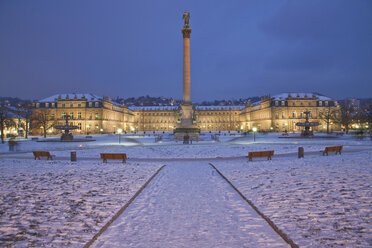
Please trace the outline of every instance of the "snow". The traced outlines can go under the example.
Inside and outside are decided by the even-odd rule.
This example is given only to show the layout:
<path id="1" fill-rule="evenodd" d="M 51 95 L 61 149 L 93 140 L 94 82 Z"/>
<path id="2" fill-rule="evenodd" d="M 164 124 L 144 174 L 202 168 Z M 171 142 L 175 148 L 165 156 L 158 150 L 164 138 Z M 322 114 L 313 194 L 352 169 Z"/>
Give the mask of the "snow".
<path id="1" fill-rule="evenodd" d="M 246 163 L 233 162 L 215 163 L 217 167 L 244 195 L 248 196 L 261 211 L 273 221 L 301 247 L 331 247 L 335 246 L 360 247 L 372 247 L 372 231 L 371 227 L 372 213 L 372 152 L 368 152 L 351 153 L 340 156 L 309 156 L 304 159 L 290 158 L 273 158 L 273 161 L 257 161 Z"/>
<path id="2" fill-rule="evenodd" d="M 184 163 L 171 163 L 164 168 L 160 176 L 151 182 L 141 195 L 127 210 L 125 215 L 121 215 L 103 234 L 92 247 L 118 247 L 122 244 L 126 244 L 130 247 L 237 247 L 289 247 L 282 238 L 275 233 L 271 228 L 218 174 L 208 163 Z"/>
<path id="3" fill-rule="evenodd" d="M 269 247 L 282 246 L 282 241 L 273 232 L 211 167 L 209 163 L 213 163 L 235 186 L 300 247 L 372 247 L 372 189 L 372 143 L 370 139 L 358 140 L 348 135 L 332 139 L 302 139 L 298 138 L 282 139 L 280 134 L 257 134 L 255 143 L 252 134 L 245 136 L 235 133 L 220 133 L 218 142 L 211 141 L 211 136 L 219 133 L 202 133 L 203 141 L 188 146 L 172 140 L 170 133 L 122 135 L 120 145 L 117 135 L 96 135 L 93 142 L 76 142 L 68 143 L 21 140 L 17 152 L 9 152 L 7 143 L 0 145 L 0 246 L 21 247 L 83 247 L 162 165 L 167 165 L 162 170 L 119 218 L 93 245 L 97 247 L 115 247 L 116 242 L 128 242 L 128 247 L 198 247 L 254 247 L 251 242 L 258 242 L 258 247 Z M 126 152 L 129 158 L 127 164 L 112 160 L 105 164 L 98 158 L 100 152 Z M 250 163 L 246 157 L 249 151 L 274 150 L 275 154 L 271 162 L 263 158 L 255 158 Z M 31 150 L 47 150 L 57 157 L 52 161 L 34 161 Z M 344 145 L 342 155 L 321 156 L 324 146 Z M 305 147 L 305 159 L 297 159 L 297 147 Z M 77 162 L 69 162 L 70 151 L 77 151 Z M 156 135 L 163 135 L 163 141 L 155 143 Z"/>
<path id="4" fill-rule="evenodd" d="M 102 162 L 83 162 L 75 163 L 59 161 L 34 161 L 10 160 L 0 160 L 0 246 L 31 247 L 59 247 L 63 246 L 72 247 L 82 247 L 130 198 L 160 166 L 155 164 L 136 164 L 132 163 L 126 164 L 116 163 L 102 164 Z"/>

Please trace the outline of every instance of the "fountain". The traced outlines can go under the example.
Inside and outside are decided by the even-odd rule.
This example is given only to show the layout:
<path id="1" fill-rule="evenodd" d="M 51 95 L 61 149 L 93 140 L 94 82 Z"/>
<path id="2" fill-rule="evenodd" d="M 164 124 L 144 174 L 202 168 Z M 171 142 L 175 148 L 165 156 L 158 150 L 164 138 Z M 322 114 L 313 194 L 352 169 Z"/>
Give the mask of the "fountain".
<path id="1" fill-rule="evenodd" d="M 300 126 L 305 128 L 306 129 L 302 130 L 301 135 L 303 137 L 312 137 L 314 136 L 313 131 L 310 130 L 310 127 L 314 127 L 320 125 L 318 122 L 309 122 L 309 116 L 311 112 L 310 111 L 306 111 L 304 112 L 305 116 L 305 122 L 303 123 L 296 123 L 296 126 Z"/>
<path id="2" fill-rule="evenodd" d="M 66 122 L 65 125 L 58 126 L 54 126 L 54 128 L 60 130 L 64 130 L 64 134 L 63 132 L 60 140 L 63 141 L 73 141 L 73 136 L 71 132 L 70 134 L 70 130 L 74 130 L 78 128 L 77 126 L 73 126 L 68 124 L 68 121 L 70 117 L 69 115 L 65 115 L 64 117 Z"/>

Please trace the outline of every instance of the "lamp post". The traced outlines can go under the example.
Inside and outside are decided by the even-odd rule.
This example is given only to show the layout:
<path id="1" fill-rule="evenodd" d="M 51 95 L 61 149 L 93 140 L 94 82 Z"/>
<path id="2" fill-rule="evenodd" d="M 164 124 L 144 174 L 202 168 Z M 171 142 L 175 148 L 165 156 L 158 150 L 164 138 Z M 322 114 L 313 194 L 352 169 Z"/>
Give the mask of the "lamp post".
<path id="1" fill-rule="evenodd" d="M 117 131 L 118 134 L 119 144 L 121 143 L 121 137 L 122 129 L 119 128 Z"/>
<path id="2" fill-rule="evenodd" d="M 252 129 L 254 136 L 254 143 L 256 141 L 255 134 L 257 131 L 257 127 L 253 127 Z"/>

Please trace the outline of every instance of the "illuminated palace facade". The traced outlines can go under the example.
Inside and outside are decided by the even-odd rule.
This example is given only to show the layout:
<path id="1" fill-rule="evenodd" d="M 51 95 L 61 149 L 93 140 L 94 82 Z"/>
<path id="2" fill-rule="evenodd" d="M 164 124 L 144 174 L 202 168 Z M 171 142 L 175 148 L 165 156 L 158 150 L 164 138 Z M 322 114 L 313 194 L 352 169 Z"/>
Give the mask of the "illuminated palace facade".
<path id="1" fill-rule="evenodd" d="M 179 106 L 128 107 L 117 103 L 108 98 L 98 96 L 91 94 L 63 94 L 52 96 L 36 102 L 33 111 L 33 134 L 42 134 L 44 127 L 48 128 L 48 133 L 54 134 L 61 132 L 52 128 L 56 125 L 65 125 L 65 115 L 69 115 L 70 124 L 79 127 L 72 132 L 84 134 L 113 133 L 120 129 L 124 132 L 172 132 L 180 121 L 182 113 Z M 325 131 L 325 121 L 323 116 L 330 111 L 336 119 L 340 114 L 340 106 L 336 101 L 322 95 L 310 93 L 284 93 L 273 96 L 263 96 L 260 101 L 242 106 L 193 106 L 193 122 L 203 131 L 248 131 L 255 127 L 262 131 L 274 131 L 278 132 L 289 131 L 300 131 L 302 127 L 297 127 L 296 123 L 305 121 L 304 111 L 310 111 L 310 120 L 323 124 L 314 128 L 314 131 Z M 340 130 L 340 125 L 336 122 L 328 121 L 330 130 Z M 39 125 L 40 118 L 47 120 L 47 125 Z"/>

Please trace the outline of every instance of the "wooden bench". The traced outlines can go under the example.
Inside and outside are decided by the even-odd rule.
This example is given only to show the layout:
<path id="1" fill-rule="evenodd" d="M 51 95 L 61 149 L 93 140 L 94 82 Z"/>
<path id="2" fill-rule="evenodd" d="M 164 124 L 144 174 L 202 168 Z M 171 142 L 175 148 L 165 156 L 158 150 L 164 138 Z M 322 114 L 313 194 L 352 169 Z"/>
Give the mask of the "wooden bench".
<path id="1" fill-rule="evenodd" d="M 124 153 L 101 153 L 100 155 L 103 160 L 104 163 L 107 163 L 107 159 L 121 159 L 123 163 L 126 163 L 127 157 L 128 156 Z"/>
<path id="2" fill-rule="evenodd" d="M 326 153 L 328 157 L 328 152 L 336 152 L 336 156 L 338 152 L 341 156 L 341 153 L 343 146 L 334 146 L 332 147 L 325 147 L 325 150 L 323 152 L 323 157 Z"/>
<path id="3" fill-rule="evenodd" d="M 250 162 L 251 160 L 252 162 L 252 158 L 255 157 L 267 157 L 269 161 L 270 159 L 271 161 L 271 157 L 274 155 L 274 151 L 259 151 L 257 152 L 249 152 L 248 157 Z"/>
<path id="4" fill-rule="evenodd" d="M 47 160 L 51 159 L 52 161 L 53 159 L 53 158 L 51 154 L 49 153 L 51 152 L 45 151 L 33 151 L 33 154 L 36 161 L 37 157 L 40 161 L 41 156 L 42 157 L 47 157 Z"/>

